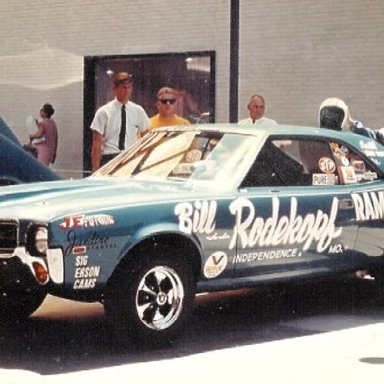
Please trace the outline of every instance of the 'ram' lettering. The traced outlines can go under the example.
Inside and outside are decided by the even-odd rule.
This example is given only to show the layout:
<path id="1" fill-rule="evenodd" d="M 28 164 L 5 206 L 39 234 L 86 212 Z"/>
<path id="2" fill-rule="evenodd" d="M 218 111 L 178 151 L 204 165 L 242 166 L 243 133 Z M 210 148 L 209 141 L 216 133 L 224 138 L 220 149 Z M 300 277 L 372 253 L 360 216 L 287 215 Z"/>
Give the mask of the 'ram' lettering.
<path id="1" fill-rule="evenodd" d="M 378 192 L 365 192 L 360 194 L 356 193 L 351 194 L 354 204 L 356 217 L 357 222 L 358 221 L 383 220 L 384 216 L 384 194 L 383 190 Z"/>

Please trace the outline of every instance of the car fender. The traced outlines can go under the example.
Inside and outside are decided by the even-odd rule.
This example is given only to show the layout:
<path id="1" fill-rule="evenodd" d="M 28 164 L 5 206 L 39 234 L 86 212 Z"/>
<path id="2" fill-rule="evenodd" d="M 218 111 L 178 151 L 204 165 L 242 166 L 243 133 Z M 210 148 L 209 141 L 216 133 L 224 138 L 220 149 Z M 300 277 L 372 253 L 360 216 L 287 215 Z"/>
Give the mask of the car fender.
<path id="1" fill-rule="evenodd" d="M 140 253 L 140 248 L 150 246 L 155 244 L 157 240 L 162 239 L 168 243 L 177 244 L 175 240 L 179 240 L 183 244 L 188 244 L 196 250 L 196 252 L 199 256 L 197 261 L 200 269 L 203 252 L 201 243 L 195 234 L 189 234 L 181 231 L 176 223 L 172 223 L 162 222 L 141 227 L 133 234 L 123 247 L 119 257 L 118 263 L 129 254 L 134 254 L 136 255 Z"/>

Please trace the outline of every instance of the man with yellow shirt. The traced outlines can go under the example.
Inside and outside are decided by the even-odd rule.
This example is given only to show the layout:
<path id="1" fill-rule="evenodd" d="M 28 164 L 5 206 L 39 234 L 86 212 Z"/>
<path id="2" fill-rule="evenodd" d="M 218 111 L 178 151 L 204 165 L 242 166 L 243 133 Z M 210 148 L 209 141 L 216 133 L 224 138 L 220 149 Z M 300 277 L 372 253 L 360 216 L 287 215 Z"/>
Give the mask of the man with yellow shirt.
<path id="1" fill-rule="evenodd" d="M 189 121 L 179 116 L 175 112 L 175 105 L 177 97 L 175 90 L 169 87 L 163 87 L 158 91 L 156 105 L 158 109 L 158 113 L 150 119 L 151 125 L 149 130 L 165 126 L 180 125 L 188 125 L 191 123 Z"/>

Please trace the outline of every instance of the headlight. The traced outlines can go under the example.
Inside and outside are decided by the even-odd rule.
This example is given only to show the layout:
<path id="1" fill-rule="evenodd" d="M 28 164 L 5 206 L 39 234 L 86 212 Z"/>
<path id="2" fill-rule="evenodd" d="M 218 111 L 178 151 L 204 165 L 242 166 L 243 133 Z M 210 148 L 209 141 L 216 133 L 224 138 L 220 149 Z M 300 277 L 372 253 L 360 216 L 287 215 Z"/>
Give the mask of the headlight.
<path id="1" fill-rule="evenodd" d="M 48 231 L 46 227 L 37 227 L 34 234 L 34 244 L 35 248 L 39 253 L 43 254 L 47 251 L 48 247 Z"/>

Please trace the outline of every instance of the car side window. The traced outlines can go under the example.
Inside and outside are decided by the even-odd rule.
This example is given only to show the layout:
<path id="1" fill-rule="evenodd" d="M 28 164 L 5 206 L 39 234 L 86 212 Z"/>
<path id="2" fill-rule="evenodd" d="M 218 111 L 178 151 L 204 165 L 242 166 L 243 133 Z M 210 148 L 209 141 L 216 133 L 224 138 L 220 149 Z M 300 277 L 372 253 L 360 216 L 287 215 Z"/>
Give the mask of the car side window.
<path id="1" fill-rule="evenodd" d="M 297 140 L 298 150 L 300 158 L 305 170 L 305 173 L 309 175 L 309 185 L 317 186 L 326 185 L 339 185 L 339 180 L 336 163 L 335 164 L 334 155 L 328 141 L 322 140 L 303 140 Z"/>
<path id="2" fill-rule="evenodd" d="M 332 150 L 336 165 L 340 184 L 353 184 L 362 183 L 374 180 L 378 178 L 377 172 L 375 170 L 367 160 L 355 150 L 347 145 L 335 141 L 331 141 L 330 146 Z"/>
<path id="3" fill-rule="evenodd" d="M 299 139 L 271 139 L 267 140 L 242 183 L 241 187 L 272 186 L 321 186 L 359 183 L 377 179 L 377 174 L 369 163 L 357 152 L 345 144 L 326 140 L 297 138 Z"/>
<path id="4" fill-rule="evenodd" d="M 288 140 L 267 140 L 258 155 L 254 163 L 243 181 L 241 187 L 272 186 L 292 186 L 309 185 L 311 180 L 310 175 L 305 172 L 305 169 L 301 161 L 298 146 L 296 141 Z"/>

